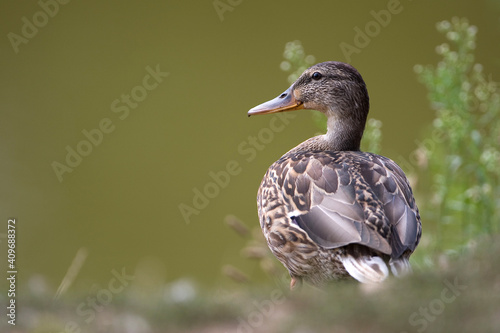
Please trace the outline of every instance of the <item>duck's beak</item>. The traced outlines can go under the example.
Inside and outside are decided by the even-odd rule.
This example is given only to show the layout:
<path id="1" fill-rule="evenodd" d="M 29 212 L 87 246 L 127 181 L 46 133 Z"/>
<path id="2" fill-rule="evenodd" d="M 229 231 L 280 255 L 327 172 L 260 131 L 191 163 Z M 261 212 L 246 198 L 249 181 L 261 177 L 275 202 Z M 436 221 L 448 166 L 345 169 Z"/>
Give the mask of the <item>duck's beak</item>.
<path id="1" fill-rule="evenodd" d="M 271 100 L 257 106 L 253 108 L 248 111 L 248 116 L 263 114 L 267 114 L 279 112 L 296 110 L 305 108 L 301 102 L 296 100 L 292 90 L 292 86 L 283 93 L 277 97 Z"/>

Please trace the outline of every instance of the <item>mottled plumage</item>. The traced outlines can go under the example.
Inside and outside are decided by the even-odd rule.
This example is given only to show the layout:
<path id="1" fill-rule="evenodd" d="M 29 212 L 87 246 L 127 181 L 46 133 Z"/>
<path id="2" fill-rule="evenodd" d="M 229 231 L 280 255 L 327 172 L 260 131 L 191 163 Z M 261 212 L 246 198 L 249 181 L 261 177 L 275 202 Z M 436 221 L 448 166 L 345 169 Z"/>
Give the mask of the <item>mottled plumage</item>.
<path id="1" fill-rule="evenodd" d="M 257 202 L 261 228 L 272 252 L 284 265 L 292 276 L 291 287 L 298 280 L 304 280 L 316 285 L 321 285 L 330 280 L 351 276 L 361 282 L 381 282 L 388 276 L 389 269 L 396 275 L 403 275 L 411 270 L 408 259 L 418 244 L 421 233 L 420 216 L 408 181 L 403 172 L 396 163 L 385 157 L 358 151 L 369 108 L 369 100 L 364 81 L 352 66 L 337 62 L 328 62 L 318 64 L 306 70 L 292 86 L 277 98 L 249 110 L 249 115 L 286 111 L 304 108 L 317 109 L 328 116 L 328 130 L 326 134 L 309 139 L 284 155 L 269 168 L 262 181 L 258 193 Z"/>

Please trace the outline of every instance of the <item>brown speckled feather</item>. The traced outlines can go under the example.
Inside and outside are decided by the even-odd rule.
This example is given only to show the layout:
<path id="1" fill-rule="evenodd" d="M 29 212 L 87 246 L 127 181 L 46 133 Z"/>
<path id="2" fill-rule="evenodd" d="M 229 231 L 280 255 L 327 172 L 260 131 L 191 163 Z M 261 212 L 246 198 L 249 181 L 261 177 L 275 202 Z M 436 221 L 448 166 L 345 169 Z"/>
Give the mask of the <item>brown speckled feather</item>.
<path id="1" fill-rule="evenodd" d="M 261 226 L 273 252 L 290 270 L 292 275 L 320 281 L 326 277 L 303 276 L 309 266 L 313 266 L 318 258 L 304 258 L 306 263 L 301 267 L 293 258 L 298 254 L 296 250 L 307 248 L 307 255 L 321 253 L 334 255 L 343 251 L 327 251 L 340 248 L 350 244 L 362 244 L 377 253 L 384 254 L 394 259 L 413 252 L 418 243 L 421 233 L 420 217 L 407 180 L 400 168 L 393 161 L 378 155 L 356 151 L 340 152 L 318 151 L 309 151 L 286 154 L 271 166 L 265 176 L 260 187 L 257 200 Z"/>

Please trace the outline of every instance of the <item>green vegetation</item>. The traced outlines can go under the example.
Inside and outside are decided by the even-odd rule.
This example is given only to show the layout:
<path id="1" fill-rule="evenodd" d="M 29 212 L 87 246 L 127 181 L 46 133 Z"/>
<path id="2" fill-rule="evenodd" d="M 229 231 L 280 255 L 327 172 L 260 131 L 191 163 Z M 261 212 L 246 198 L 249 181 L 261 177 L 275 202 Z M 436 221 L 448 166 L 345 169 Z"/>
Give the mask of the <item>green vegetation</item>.
<path id="1" fill-rule="evenodd" d="M 419 203 L 425 228 L 425 233 L 431 237 L 429 241 L 431 252 L 456 252 L 480 235 L 498 232 L 500 193 L 500 145 L 500 96 L 497 83 L 486 78 L 482 66 L 474 61 L 474 53 L 477 28 L 471 25 L 464 19 L 454 18 L 451 22 L 444 21 L 437 24 L 438 31 L 444 34 L 449 42 L 438 46 L 435 51 L 443 58 L 436 66 L 415 65 L 415 70 L 421 82 L 426 86 L 431 106 L 436 112 L 436 116 L 429 129 L 426 144 L 418 148 L 420 159 L 419 163 L 418 182 Z"/>
<path id="2" fill-rule="evenodd" d="M 298 332 L 328 333 L 333 332 L 427 332 L 497 332 L 500 325 L 500 262 L 497 257 L 500 252 L 500 237 L 482 237 L 475 248 L 471 249 L 446 269 L 420 270 L 404 279 L 390 279 L 374 288 L 351 281 L 343 281 L 330 285 L 323 291 L 305 285 L 291 293 L 286 285 L 290 278 L 280 269 L 282 281 L 262 286 L 247 283 L 238 285 L 228 280 L 222 288 L 206 291 L 202 291 L 189 281 L 180 281 L 150 289 L 146 294 L 143 289 L 127 288 L 108 304 L 85 308 L 86 313 L 76 310 L 89 300 L 87 293 L 62 297 L 56 304 L 50 301 L 54 291 L 49 291 L 42 299 L 34 295 L 17 300 L 23 305 L 23 320 L 16 325 L 18 332 L 52 333 L 59 332 L 133 332 L 142 333 L 165 332 L 203 333 L 226 332 L 271 332 L 275 333 Z M 4 320 L 0 325 L 1 332 L 10 330 Z"/>

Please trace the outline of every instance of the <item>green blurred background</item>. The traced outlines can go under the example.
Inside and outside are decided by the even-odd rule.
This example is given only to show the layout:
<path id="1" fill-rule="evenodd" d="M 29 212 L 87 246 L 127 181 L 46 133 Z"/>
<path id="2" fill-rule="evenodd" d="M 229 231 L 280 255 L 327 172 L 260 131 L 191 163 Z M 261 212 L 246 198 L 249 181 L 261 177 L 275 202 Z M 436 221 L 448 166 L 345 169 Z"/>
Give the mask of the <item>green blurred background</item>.
<path id="1" fill-rule="evenodd" d="M 217 284 L 221 279 L 221 265 L 232 263 L 259 279 L 259 269 L 254 263 L 243 261 L 239 253 L 243 241 L 222 222 L 228 214 L 235 215 L 251 227 L 258 226 L 255 198 L 260 181 L 268 166 L 282 154 L 318 131 L 308 111 L 300 113 L 249 163 L 236 147 L 269 125 L 269 117 L 246 118 L 248 109 L 277 95 L 288 87 L 285 73 L 279 69 L 285 42 L 300 39 L 307 53 L 315 56 L 317 62 L 329 60 L 348 61 L 339 46 L 342 42 L 354 45 L 355 27 L 363 29 L 373 18 L 370 12 L 387 9 L 388 1 L 352 2 L 330 1 L 233 1 L 228 10 L 218 15 L 213 0 L 196 2 L 166 1 L 72 1 L 59 7 L 58 12 L 15 52 L 8 33 L 22 34 L 23 16 L 31 20 L 42 9 L 36 1 L 2 1 L 0 5 L 1 58 L 0 93 L 1 108 L 0 139 L 1 162 L 0 213 L 3 237 L 8 217 L 17 217 L 17 258 L 19 285 L 26 284 L 33 276 L 41 277 L 51 289 L 57 288 L 78 250 L 83 247 L 88 250 L 88 256 L 69 292 L 108 282 L 112 270 L 124 267 L 132 274 L 138 269 L 155 271 L 165 282 L 187 277 L 207 286 Z M 427 102 L 425 87 L 419 83 L 413 70 L 414 64 L 434 64 L 439 60 L 433 48 L 445 40 L 435 29 L 436 22 L 456 16 L 468 18 L 479 29 L 476 59 L 497 81 L 500 73 L 500 5 L 498 1 L 403 1 L 399 4 L 402 9 L 360 52 L 352 55 L 350 61 L 364 76 L 371 98 L 371 116 L 383 121 L 383 154 L 389 157 L 408 156 L 416 147 L 415 141 L 434 116 Z M 179 209 L 180 204 L 193 205 L 194 188 L 201 189 L 212 180 L 208 173 L 223 170 L 231 159 L 239 163 L 241 170 L 187 225 Z M 81 131 L 96 129 L 103 118 L 109 118 L 115 127 L 71 173 L 64 173 L 60 182 L 51 165 L 55 161 L 65 164 L 66 146 L 74 148 L 85 138 Z M 111 108 L 112 102 L 141 84 L 148 68 L 158 67 L 169 75 L 122 120 Z M 4 236 L 1 240 L 3 266 L 6 249 Z"/>

